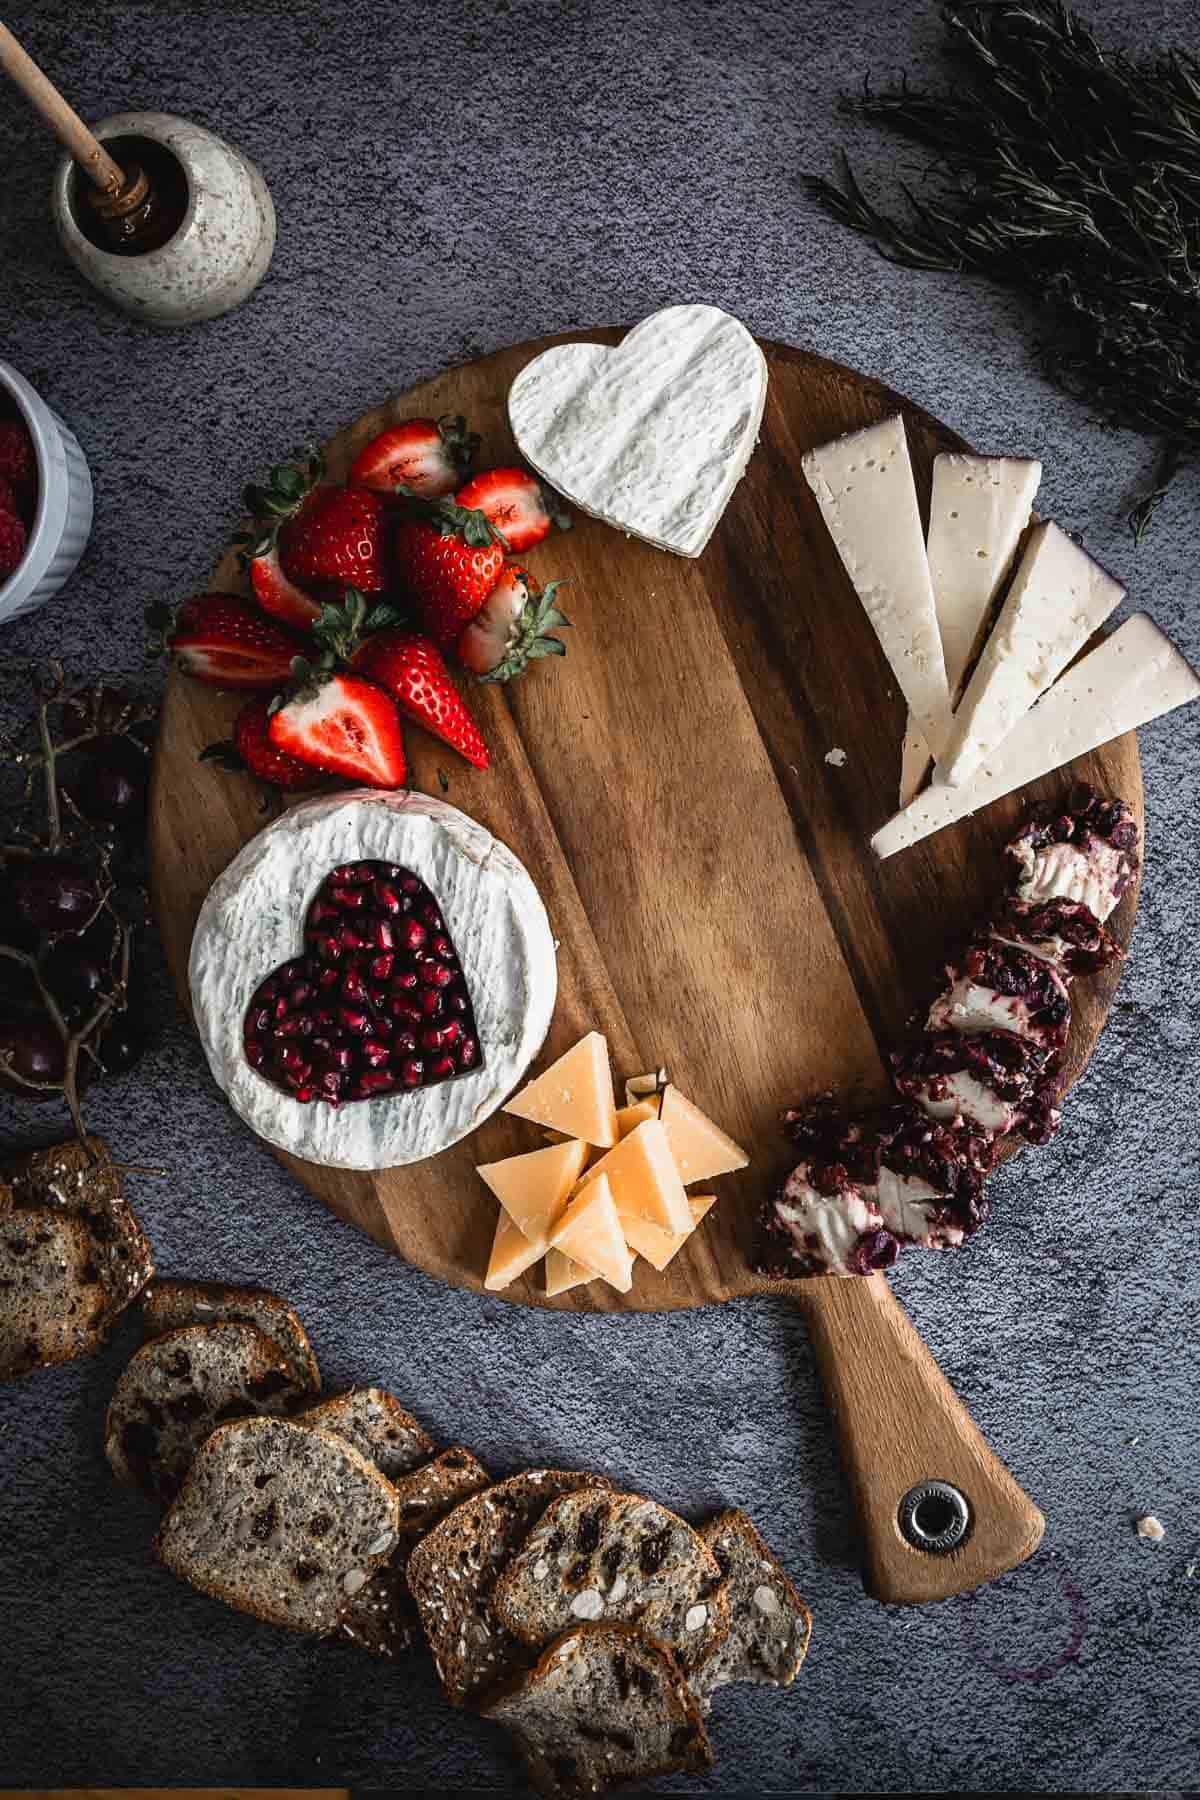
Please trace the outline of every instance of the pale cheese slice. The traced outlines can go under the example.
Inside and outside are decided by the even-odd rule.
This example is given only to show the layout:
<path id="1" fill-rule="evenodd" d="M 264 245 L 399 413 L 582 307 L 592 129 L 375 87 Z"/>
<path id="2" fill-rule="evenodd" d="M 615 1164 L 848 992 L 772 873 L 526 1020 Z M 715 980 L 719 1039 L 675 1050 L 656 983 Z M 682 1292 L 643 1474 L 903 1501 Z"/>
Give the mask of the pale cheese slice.
<path id="1" fill-rule="evenodd" d="M 1125 589 L 1051 520 L 1037 526 L 953 722 L 936 778 L 956 786 L 966 781 L 985 758 L 995 753 L 1016 724 L 1027 713 L 1124 597 Z"/>
<path id="2" fill-rule="evenodd" d="M 1041 479 L 1042 465 L 1037 459 L 943 453 L 934 458 L 927 552 L 951 702 L 956 704 L 997 596 L 1011 569 Z M 904 806 L 916 793 L 932 759 L 918 725 L 910 718 L 903 746 L 900 803 Z"/>
<path id="3" fill-rule="evenodd" d="M 552 1235 L 551 1248 L 559 1250 L 586 1269 L 590 1269 L 619 1291 L 627 1292 L 632 1285 L 633 1261 L 617 1211 L 611 1186 L 606 1176 L 601 1173 L 577 1191 Z"/>
<path id="4" fill-rule="evenodd" d="M 717 1195 L 689 1196 L 689 1207 L 693 1222 L 687 1231 L 671 1233 L 647 1221 L 630 1218 L 622 1219 L 622 1225 L 629 1247 L 648 1261 L 660 1272 L 666 1267 L 715 1203 Z"/>
<path id="5" fill-rule="evenodd" d="M 485 1290 L 494 1291 L 502 1290 L 523 1274 L 544 1254 L 546 1247 L 544 1242 L 540 1245 L 527 1238 L 502 1207 L 499 1215 L 490 1260 L 484 1283 Z"/>
<path id="6" fill-rule="evenodd" d="M 583 1174 L 579 1192 L 604 1174 L 610 1184 L 617 1211 L 622 1220 L 643 1217 L 671 1232 L 688 1230 L 690 1218 L 686 1194 L 661 1120 L 651 1119 L 645 1121 Z"/>
<path id="7" fill-rule="evenodd" d="M 545 1271 L 545 1292 L 549 1298 L 598 1279 L 595 1272 L 578 1263 L 558 1249 L 551 1248 L 546 1252 Z"/>
<path id="8" fill-rule="evenodd" d="M 1132 616 L 1100 646 L 1081 659 L 1059 680 L 964 786 L 932 785 L 892 818 L 872 839 L 872 847 L 881 860 L 940 830 L 1006 794 L 1049 773 L 1117 737 L 1200 697 L 1200 679 L 1159 628 L 1143 613 Z"/>
<path id="9" fill-rule="evenodd" d="M 659 1104 L 657 1100 L 640 1100 L 619 1109 L 616 1116 L 618 1140 L 624 1139 L 638 1125 L 648 1120 L 659 1116 Z"/>
<path id="10" fill-rule="evenodd" d="M 607 1044 L 602 1033 L 591 1032 L 505 1105 L 504 1111 L 605 1149 L 617 1142 L 614 1096 Z"/>
<path id="11" fill-rule="evenodd" d="M 749 1158 L 746 1152 L 672 1085 L 668 1085 L 662 1097 L 660 1115 L 671 1152 L 685 1186 L 698 1181 L 705 1181 L 747 1166 Z"/>
<path id="12" fill-rule="evenodd" d="M 903 420 L 898 415 L 813 450 L 803 458 L 802 467 L 848 575 L 872 625 L 904 698 L 934 753 L 939 754 L 950 722 L 950 697 L 923 530 Z"/>
<path id="13" fill-rule="evenodd" d="M 545 1249 L 549 1236 L 585 1166 L 588 1148 L 581 1140 L 570 1141 L 477 1167 L 477 1172 L 499 1201 L 508 1215 L 530 1241 Z"/>

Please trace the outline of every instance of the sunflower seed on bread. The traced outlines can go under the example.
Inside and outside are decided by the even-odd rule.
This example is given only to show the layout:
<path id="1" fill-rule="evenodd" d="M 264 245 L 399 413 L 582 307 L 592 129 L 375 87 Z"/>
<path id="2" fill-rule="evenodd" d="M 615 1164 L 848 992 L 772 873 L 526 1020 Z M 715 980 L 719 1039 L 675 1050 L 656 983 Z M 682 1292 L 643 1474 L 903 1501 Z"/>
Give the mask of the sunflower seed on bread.
<path id="1" fill-rule="evenodd" d="M 92 1238 L 99 1277 L 105 1292 L 104 1323 L 110 1323 L 142 1291 L 155 1272 L 151 1248 L 136 1214 L 124 1195 L 120 1177 L 105 1141 L 89 1136 L 86 1146 L 74 1140 L 28 1154 L 4 1169 L 15 1207 L 45 1206 L 84 1219 Z"/>
<path id="2" fill-rule="evenodd" d="M 695 1668 L 711 1655 L 728 1631 L 728 1608 L 721 1570 L 709 1548 L 690 1525 L 660 1505 L 641 1496 L 591 1488 L 562 1496 L 548 1507 L 494 1587 L 493 1607 L 500 1622 L 524 1642 L 539 1646 L 581 1620 L 633 1620 L 674 1653 L 686 1672 Z"/>
<path id="3" fill-rule="evenodd" d="M 392 1484 L 350 1444 L 336 1433 L 275 1418 L 257 1416 L 219 1427 L 200 1448 L 178 1496 L 161 1526 L 154 1548 L 162 1563 L 201 1591 L 259 1619 L 298 1631 L 326 1634 L 335 1628 L 341 1603 L 362 1588 L 397 1545 L 398 1503 Z"/>
<path id="4" fill-rule="evenodd" d="M 520 1747 L 532 1785 L 548 1800 L 583 1800 L 620 1784 L 684 1770 L 700 1773 L 711 1765 L 711 1751 L 699 1710 L 671 1653 L 629 1623 L 583 1623 L 550 1643 L 533 1670 L 521 1677 L 484 1707 L 484 1715 L 507 1727 Z"/>
<path id="5" fill-rule="evenodd" d="M 704 1698 L 722 1686 L 743 1681 L 785 1687 L 793 1681 L 808 1648 L 811 1629 L 811 1613 L 745 1513 L 735 1508 L 719 1514 L 700 1528 L 700 1535 L 711 1550 L 726 1579 L 731 1621 L 728 1635 L 690 1676 L 694 1693 Z"/>
<path id="6" fill-rule="evenodd" d="M 338 1635 L 375 1655 L 395 1658 L 423 1641 L 419 1614 L 407 1586 L 407 1566 L 411 1551 L 422 1535 L 464 1498 L 490 1485 L 490 1476 L 466 1448 L 454 1446 L 420 1468 L 393 1482 L 399 1502 L 400 1540 L 389 1559 L 343 1607 L 339 1615 Z"/>
<path id="7" fill-rule="evenodd" d="M 99 1274 L 94 1243 L 85 1220 L 50 1207 L 27 1206 L 0 1212 L 0 1379 L 13 1378 L 43 1366 L 68 1361 L 96 1350 L 106 1334 L 108 1296 Z"/>
<path id="8" fill-rule="evenodd" d="M 594 1475 L 558 1470 L 536 1469 L 506 1479 L 463 1501 L 418 1542 L 409 1559 L 406 1578 L 443 1684 L 452 1705 L 464 1706 L 529 1662 L 528 1648 L 501 1625 L 491 1609 L 490 1596 L 496 1579 L 529 1530 L 556 1496 L 582 1488 L 608 1488 L 611 1484 Z"/>
<path id="9" fill-rule="evenodd" d="M 382 1388 L 366 1387 L 351 1390 L 324 1400 L 298 1416 L 297 1422 L 331 1429 L 348 1440 L 390 1480 L 406 1474 L 433 1456 L 435 1445 L 413 1417 L 402 1408 L 394 1396 Z"/>
<path id="10" fill-rule="evenodd" d="M 174 1499 L 195 1455 L 209 1434 L 222 1422 L 250 1415 L 291 1411 L 310 1397 L 275 1344 L 254 1326 L 235 1322 L 182 1327 L 153 1340 L 136 1352 L 120 1378 L 108 1410 L 105 1433 L 105 1451 L 117 1480 L 137 1487 L 164 1506 Z"/>
<path id="11" fill-rule="evenodd" d="M 300 1382 L 316 1393 L 320 1391 L 320 1372 L 310 1343 L 296 1310 L 277 1294 L 262 1288 L 233 1286 L 215 1282 L 158 1277 L 149 1284 L 142 1297 L 143 1332 L 147 1340 L 183 1326 L 231 1321 L 252 1324 L 274 1341 Z"/>

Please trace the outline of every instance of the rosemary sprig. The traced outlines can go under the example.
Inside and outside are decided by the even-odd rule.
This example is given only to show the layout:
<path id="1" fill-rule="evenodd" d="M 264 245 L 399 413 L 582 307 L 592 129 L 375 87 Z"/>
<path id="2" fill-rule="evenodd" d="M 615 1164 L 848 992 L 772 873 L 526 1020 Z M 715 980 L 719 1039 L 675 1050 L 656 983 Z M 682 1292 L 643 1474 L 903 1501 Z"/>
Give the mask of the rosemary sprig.
<path id="1" fill-rule="evenodd" d="M 950 92 L 923 93 L 901 86 L 843 101 L 843 110 L 887 126 L 934 154 L 928 191 L 902 189 L 908 207 L 895 217 L 869 201 L 846 162 L 841 183 L 809 176 L 808 188 L 833 216 L 871 238 L 885 258 L 913 268 L 980 274 L 1025 295 L 1036 307 L 1042 331 L 1035 350 L 1044 373 L 1091 406 L 1102 421 L 1155 435 L 1163 446 L 1155 487 L 1133 508 L 1129 523 L 1140 539 L 1178 471 L 1200 450 L 1200 59 L 1177 49 L 1141 60 L 1101 47 L 1084 21 L 1059 0 L 954 0 L 941 7 L 956 84 Z"/>

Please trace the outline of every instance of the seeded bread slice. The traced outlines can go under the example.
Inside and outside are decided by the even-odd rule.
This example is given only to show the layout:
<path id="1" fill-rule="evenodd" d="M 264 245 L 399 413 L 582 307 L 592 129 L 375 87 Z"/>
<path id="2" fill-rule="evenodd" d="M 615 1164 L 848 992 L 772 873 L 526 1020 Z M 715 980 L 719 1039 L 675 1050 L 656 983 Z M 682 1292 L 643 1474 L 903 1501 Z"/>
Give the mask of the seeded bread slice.
<path id="1" fill-rule="evenodd" d="M 693 1691 L 705 1700 L 716 1689 L 732 1683 L 747 1682 L 779 1686 L 791 1685 L 807 1651 L 811 1629 L 811 1613 L 745 1513 L 733 1508 L 709 1520 L 699 1531 L 726 1578 L 731 1622 L 728 1635 L 690 1677 Z"/>
<path id="2" fill-rule="evenodd" d="M 391 1480 L 408 1473 L 433 1456 L 435 1446 L 413 1417 L 402 1408 L 394 1396 L 382 1388 L 369 1387 L 351 1390 L 322 1401 L 299 1415 L 297 1422 L 336 1431 Z"/>
<path id="3" fill-rule="evenodd" d="M 231 1322 L 180 1328 L 151 1341 L 135 1354 L 120 1378 L 108 1410 L 105 1435 L 106 1454 L 117 1480 L 137 1487 L 164 1506 L 174 1499 L 197 1451 L 212 1431 L 223 1422 L 248 1415 L 289 1411 L 308 1400 L 308 1390 L 298 1383 L 281 1351 L 255 1326 Z"/>
<path id="4" fill-rule="evenodd" d="M 124 1196 L 119 1173 L 113 1165 L 109 1147 L 99 1138 L 89 1137 L 86 1148 L 75 1140 L 29 1154 L 3 1171 L 12 1187 L 13 1204 L 18 1209 L 29 1206 L 49 1207 L 84 1219 L 91 1234 L 100 1281 L 105 1291 L 104 1322 L 109 1324 L 143 1289 L 154 1273 L 153 1252 L 136 1214 Z"/>
<path id="5" fill-rule="evenodd" d="M 14 1378 L 42 1366 L 68 1361 L 96 1350 L 106 1333 L 106 1292 L 97 1269 L 95 1248 L 85 1221 L 46 1207 L 30 1206 L 0 1212 L 0 1379 Z"/>
<path id="6" fill-rule="evenodd" d="M 400 1541 L 387 1562 L 341 1610 L 337 1634 L 372 1654 L 394 1659 L 422 1641 L 419 1614 L 407 1586 L 407 1564 L 418 1539 L 464 1498 L 487 1487 L 492 1479 L 469 1451 L 455 1446 L 412 1473 L 394 1482 L 400 1505 Z"/>
<path id="7" fill-rule="evenodd" d="M 671 1653 L 628 1623 L 584 1623 L 553 1641 L 534 1668 L 484 1708 L 485 1715 L 506 1726 L 520 1746 L 533 1787 L 548 1800 L 584 1800 L 624 1783 L 680 1771 L 702 1772 L 712 1765 L 711 1749 L 698 1709 Z"/>
<path id="8" fill-rule="evenodd" d="M 277 1344 L 299 1382 L 319 1394 L 321 1383 L 316 1358 L 298 1314 L 289 1303 L 268 1289 L 230 1286 L 221 1283 L 160 1277 L 151 1282 L 142 1296 L 143 1333 L 148 1340 L 183 1326 L 231 1321 L 253 1324 Z"/>
<path id="9" fill-rule="evenodd" d="M 180 1493 L 161 1526 L 154 1548 L 162 1563 L 204 1593 L 254 1617 L 298 1631 L 326 1634 L 335 1628 L 339 1606 L 365 1584 L 396 1547 L 399 1503 L 392 1485 L 355 1448 L 337 1434 L 275 1418 L 247 1418 L 218 1428 L 200 1449 Z"/>
<path id="10" fill-rule="evenodd" d="M 710 1656 L 729 1630 L 728 1607 L 720 1568 L 710 1550 L 690 1525 L 657 1503 L 639 1496 L 587 1489 L 561 1497 L 548 1507 L 496 1584 L 492 1602 L 497 1617 L 517 1637 L 539 1646 L 580 1620 L 632 1620 L 674 1652 L 685 1672 L 694 1669 Z"/>
<path id="11" fill-rule="evenodd" d="M 549 1503 L 559 1495 L 581 1488 L 609 1488 L 604 1478 L 569 1471 L 538 1469 L 509 1478 L 462 1502 L 416 1545 L 408 1562 L 407 1580 L 442 1681 L 451 1704 L 462 1707 L 530 1662 L 527 1647 L 504 1628 L 491 1610 L 490 1597 L 496 1578 Z"/>

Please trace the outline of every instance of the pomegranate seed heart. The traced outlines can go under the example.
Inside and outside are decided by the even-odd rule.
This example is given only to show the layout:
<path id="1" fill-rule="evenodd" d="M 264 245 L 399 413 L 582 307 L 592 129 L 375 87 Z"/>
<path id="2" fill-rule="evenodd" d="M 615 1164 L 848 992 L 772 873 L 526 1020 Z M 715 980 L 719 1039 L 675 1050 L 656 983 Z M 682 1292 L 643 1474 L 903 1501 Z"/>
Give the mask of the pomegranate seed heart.
<path id="1" fill-rule="evenodd" d="M 259 983 L 248 1004 L 243 1023 L 244 1052 L 249 1065 L 296 1101 L 341 1105 L 429 1087 L 472 1071 L 482 1062 L 470 996 L 437 900 L 414 872 L 390 863 L 364 861 L 340 865 L 327 874 L 309 905 L 302 932 L 306 953 L 289 959 Z"/>

